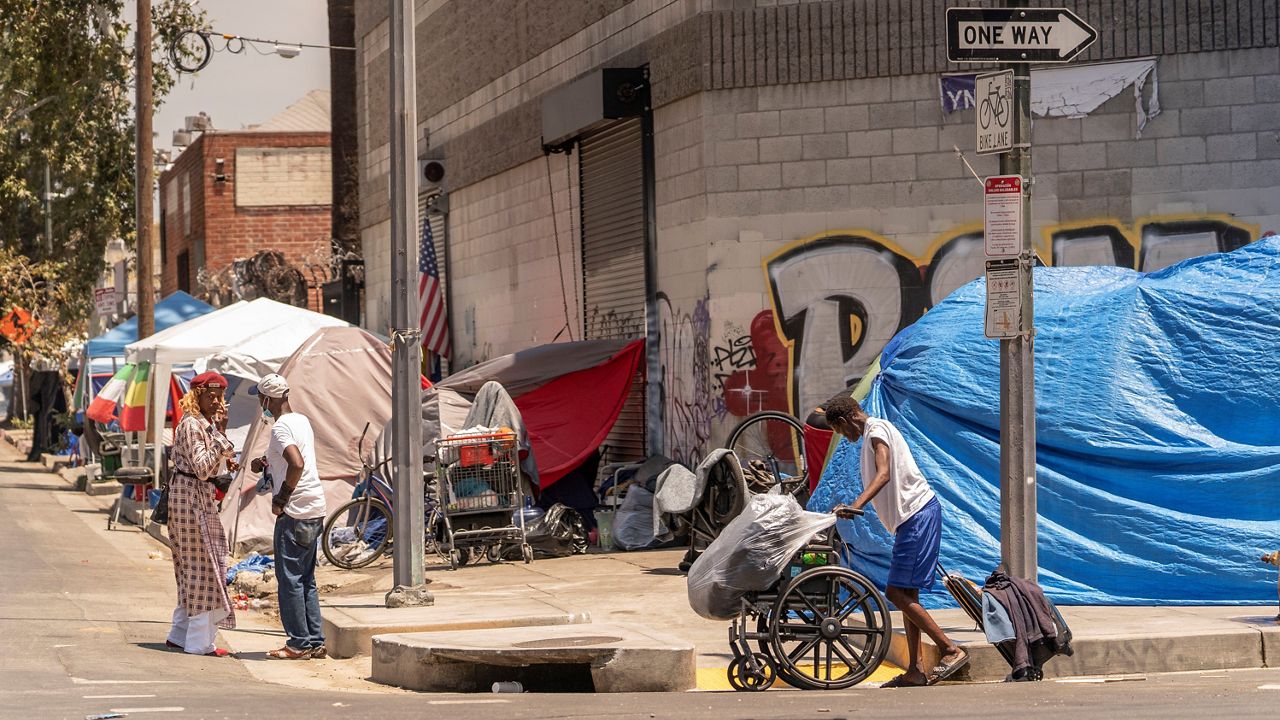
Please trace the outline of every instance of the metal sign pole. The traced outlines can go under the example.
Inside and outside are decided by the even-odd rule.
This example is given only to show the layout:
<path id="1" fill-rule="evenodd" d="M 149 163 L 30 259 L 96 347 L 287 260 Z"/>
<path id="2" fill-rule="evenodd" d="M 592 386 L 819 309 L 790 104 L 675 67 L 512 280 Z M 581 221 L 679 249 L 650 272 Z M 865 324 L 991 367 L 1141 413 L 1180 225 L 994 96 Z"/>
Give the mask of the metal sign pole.
<path id="1" fill-rule="evenodd" d="M 414 310 L 416 303 L 417 267 L 416 254 L 410 252 L 412 234 L 416 227 L 416 184 L 417 178 L 415 44 L 414 0 L 390 0 L 390 153 L 391 161 L 390 184 L 391 222 L 393 382 L 392 450 L 396 488 L 393 560 L 393 575 L 396 586 L 415 587 L 424 584 L 424 504 L 420 374 L 421 362 L 421 335 Z"/>
<path id="2" fill-rule="evenodd" d="M 1036 440 L 1034 374 L 1034 332 L 1032 272 L 1035 257 L 1031 236 L 1031 206 L 1032 178 L 1030 136 L 1030 68 L 1025 62 L 1008 65 L 1014 72 L 1013 98 L 1014 112 L 1014 148 L 1000 156 L 1001 175 L 1023 176 L 1021 246 L 1018 262 L 1018 282 L 1021 311 L 1021 333 L 1016 338 L 1000 340 L 1001 454 L 1001 555 L 1007 571 L 1013 575 L 1035 581 L 1037 574 Z"/>

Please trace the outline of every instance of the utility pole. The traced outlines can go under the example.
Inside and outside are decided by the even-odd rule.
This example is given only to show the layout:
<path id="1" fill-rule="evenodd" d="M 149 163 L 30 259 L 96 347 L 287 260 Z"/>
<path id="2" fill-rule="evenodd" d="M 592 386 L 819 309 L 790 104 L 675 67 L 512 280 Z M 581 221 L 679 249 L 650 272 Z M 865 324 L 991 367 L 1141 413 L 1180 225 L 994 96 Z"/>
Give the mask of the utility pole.
<path id="1" fill-rule="evenodd" d="M 1035 257 L 1031 234 L 1031 198 L 1033 185 L 1031 164 L 1030 69 L 1028 63 L 1008 63 L 1005 68 L 1014 70 L 1013 93 L 1013 149 L 1000 155 L 1000 174 L 1022 176 L 1022 234 L 1018 266 L 1018 283 L 1021 302 L 1020 335 L 1000 341 L 1001 457 L 1001 555 L 1008 572 L 1017 577 L 1036 580 L 1038 568 L 1035 387 L 1034 364 L 1033 268 Z M 1014 7 L 1016 3 L 1006 0 L 1005 7 Z"/>
<path id="2" fill-rule="evenodd" d="M 47 162 L 44 170 L 45 200 L 45 243 L 47 256 L 51 258 L 53 254 L 52 221 L 52 202 L 51 171 L 49 163 Z"/>
<path id="3" fill-rule="evenodd" d="M 137 25 L 135 49 L 137 66 L 136 103 L 136 212 L 135 216 L 137 239 L 136 247 L 138 282 L 137 303 L 138 339 L 146 338 L 154 333 L 153 282 L 153 202 L 154 166 L 152 117 L 153 113 L 153 84 L 151 0 L 137 0 Z"/>
<path id="4" fill-rule="evenodd" d="M 1000 62 L 1004 70 L 975 76 L 977 153 L 1000 153 L 1000 175 L 984 180 L 984 233 L 987 291 L 985 327 L 987 337 L 1000 339 L 1000 480 L 1001 560 L 1010 574 L 1035 581 L 1038 568 L 1036 422 L 1034 350 L 1033 269 L 1036 260 L 1031 233 L 1032 187 L 1030 91 L 1031 83 L 1030 63 L 1069 63 L 1097 40 L 1098 32 L 1072 11 L 1058 8 L 1018 8 L 1016 0 L 1004 0 L 999 8 L 953 7 L 946 10 L 947 51 L 950 62 Z"/>
<path id="5" fill-rule="evenodd" d="M 415 42 L 414 0 L 388 0 L 390 4 L 390 175 L 391 235 L 393 378 L 392 453 L 396 488 L 393 560 L 394 585 L 414 590 L 424 584 L 424 501 L 420 374 L 422 351 L 416 308 L 417 267 L 416 256 L 410 249 L 416 226 L 417 188 Z"/>

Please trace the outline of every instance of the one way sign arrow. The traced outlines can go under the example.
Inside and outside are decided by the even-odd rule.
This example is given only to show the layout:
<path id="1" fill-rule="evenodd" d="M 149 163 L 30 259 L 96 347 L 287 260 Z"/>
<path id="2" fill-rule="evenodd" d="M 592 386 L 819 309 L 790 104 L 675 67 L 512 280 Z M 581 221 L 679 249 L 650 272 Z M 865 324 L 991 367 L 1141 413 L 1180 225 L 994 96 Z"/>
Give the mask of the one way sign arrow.
<path id="1" fill-rule="evenodd" d="M 948 59 L 954 62 L 1030 62 L 1040 63 L 1069 62 L 1097 40 L 1097 31 L 1067 8 L 947 8 Z"/>

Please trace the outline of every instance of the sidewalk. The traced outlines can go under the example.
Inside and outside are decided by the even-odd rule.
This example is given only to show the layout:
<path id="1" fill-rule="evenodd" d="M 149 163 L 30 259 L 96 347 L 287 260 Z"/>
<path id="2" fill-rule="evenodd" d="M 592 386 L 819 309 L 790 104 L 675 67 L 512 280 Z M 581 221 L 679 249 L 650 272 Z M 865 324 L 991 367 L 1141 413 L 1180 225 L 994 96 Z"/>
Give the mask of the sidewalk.
<path id="1" fill-rule="evenodd" d="M 732 658 L 727 642 L 727 623 L 703 620 L 689 609 L 684 576 L 675 569 L 683 553 L 682 549 L 632 553 L 599 554 L 521 563 L 471 565 L 455 572 L 433 567 L 427 572 L 437 604 L 430 608 L 390 610 L 383 607 L 383 595 L 391 586 L 391 560 L 355 572 L 323 566 L 317 574 L 333 647 L 359 650 L 373 634 L 503 627 L 515 623 L 544 626 L 588 620 L 593 624 L 636 626 L 679 638 L 695 647 L 699 690 L 727 689 L 724 670 Z M 1061 607 L 1075 635 L 1075 657 L 1054 659 L 1045 667 L 1048 678 L 1267 667 L 1280 664 L 1280 632 L 1275 605 L 1247 607 Z M 297 663 L 265 662 L 265 652 L 280 646 L 284 638 L 273 611 L 238 612 L 239 628 L 222 634 L 227 645 L 240 652 L 245 667 L 259 679 L 293 687 L 381 693 L 404 691 L 370 682 L 372 660 L 366 652 L 353 658 Z M 77 493 L 63 496 L 63 503 L 81 513 L 107 543 L 151 546 L 150 571 L 168 573 L 167 547 L 133 528 L 105 532 L 106 514 L 111 498 Z M 959 680 L 996 681 L 1004 678 L 1009 668 L 960 610 L 938 611 L 939 623 L 973 653 L 973 665 Z M 899 665 L 905 660 L 905 647 L 899 635 L 888 660 Z M 882 669 L 864 687 L 887 679 L 892 670 Z"/>
<path id="2" fill-rule="evenodd" d="M 724 670 L 732 658 L 727 639 L 728 623 L 704 620 L 692 612 L 687 602 L 685 578 L 674 569 L 684 553 L 682 549 L 536 560 L 531 564 L 472 565 L 455 572 L 441 570 L 428 572 L 437 601 L 436 609 L 389 610 L 382 607 L 382 593 L 323 598 L 331 640 L 351 644 L 356 634 L 406 632 L 406 615 L 417 615 L 421 631 L 449 629 L 455 608 L 467 606 L 466 622 L 486 613 L 498 619 L 509 609 L 526 608 L 531 604 L 572 615 L 588 614 L 592 623 L 637 625 L 668 633 L 695 645 L 700 689 L 725 689 Z M 1062 606 L 1063 613 L 1074 633 L 1075 656 L 1054 658 L 1046 666 L 1046 678 L 1266 667 L 1280 659 L 1280 630 L 1274 606 L 1218 607 L 1138 607 Z M 960 609 L 935 612 L 940 624 L 973 654 L 971 669 L 956 680 L 1002 681 L 1009 672 L 1009 666 Z M 899 629 L 888 661 L 899 666 L 906 663 L 905 641 Z M 390 565 L 366 574 L 384 573 L 379 589 L 390 588 Z M 880 672 L 868 682 L 887 680 L 887 672 Z M 902 628 L 901 614 L 894 613 L 894 627 Z"/>

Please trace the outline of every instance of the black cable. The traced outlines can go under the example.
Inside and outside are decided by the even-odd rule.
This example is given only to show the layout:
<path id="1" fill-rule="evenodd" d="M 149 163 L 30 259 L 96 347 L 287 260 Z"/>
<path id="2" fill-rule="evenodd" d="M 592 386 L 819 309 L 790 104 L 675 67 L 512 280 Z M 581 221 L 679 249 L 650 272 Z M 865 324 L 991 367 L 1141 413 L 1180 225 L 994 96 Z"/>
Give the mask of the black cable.
<path id="1" fill-rule="evenodd" d="M 550 152 L 543 152 L 547 170 L 547 180 L 553 225 L 553 231 L 555 242 L 557 266 L 559 273 L 565 322 L 565 326 L 553 339 L 553 343 L 563 333 L 567 330 L 569 335 L 570 341 L 574 340 L 570 319 L 564 276 L 562 258 L 554 198 L 554 192 L 550 162 Z"/>

